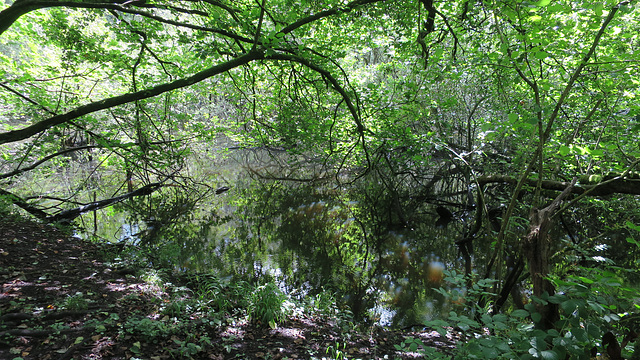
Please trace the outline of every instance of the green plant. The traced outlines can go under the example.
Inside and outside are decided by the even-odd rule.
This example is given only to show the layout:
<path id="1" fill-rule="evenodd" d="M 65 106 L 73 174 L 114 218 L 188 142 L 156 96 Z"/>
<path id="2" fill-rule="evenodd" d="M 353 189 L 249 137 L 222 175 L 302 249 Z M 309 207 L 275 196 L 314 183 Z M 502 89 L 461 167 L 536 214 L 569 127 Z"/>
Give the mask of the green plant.
<path id="1" fill-rule="evenodd" d="M 323 288 L 321 292 L 311 298 L 311 303 L 309 304 L 314 312 L 320 315 L 327 316 L 331 316 L 335 315 L 339 312 L 337 307 L 335 295 L 334 293 L 330 291 Z"/>
<path id="2" fill-rule="evenodd" d="M 89 300 L 84 297 L 83 293 L 79 292 L 75 294 L 67 297 L 62 305 L 62 307 L 68 310 L 84 310 L 88 309 Z"/>
<path id="3" fill-rule="evenodd" d="M 284 319 L 286 315 L 283 306 L 287 297 L 277 286 L 274 282 L 270 282 L 256 288 L 255 292 L 251 295 L 249 305 L 249 315 L 251 319 L 267 324 L 273 328 L 276 324 Z"/>
<path id="4" fill-rule="evenodd" d="M 200 337 L 196 341 L 195 337 L 190 334 L 188 339 L 183 341 L 178 339 L 173 339 L 174 343 L 180 347 L 171 351 L 177 353 L 184 358 L 191 358 L 195 355 L 203 351 L 204 347 L 211 345 L 211 341 L 209 337 L 205 335 Z"/>
<path id="5" fill-rule="evenodd" d="M 217 275 L 213 274 L 197 274 L 190 277 L 189 280 L 195 295 L 201 298 L 214 298 L 215 296 L 223 291 L 227 284 L 224 283 Z"/>
<path id="6" fill-rule="evenodd" d="M 326 352 L 330 359 L 335 360 L 346 360 L 347 358 L 346 351 L 345 353 L 346 348 L 346 344 L 342 344 L 342 345 L 338 342 L 336 342 L 335 346 L 331 345 L 327 347 Z"/>
<path id="7" fill-rule="evenodd" d="M 145 271 L 144 272 L 141 279 L 150 285 L 159 287 L 163 287 L 164 283 L 158 270 L 150 269 L 149 269 Z"/>
<path id="8" fill-rule="evenodd" d="M 0 195 L 0 215 L 5 221 L 15 216 L 13 203 L 9 197 L 10 196 L 4 195 Z"/>
<path id="9" fill-rule="evenodd" d="M 141 351 L 141 347 L 142 347 L 140 342 L 138 340 L 136 343 L 135 341 L 129 349 L 132 353 L 136 355 L 140 355 Z"/>
<path id="10" fill-rule="evenodd" d="M 176 300 L 167 304 L 162 310 L 162 314 L 172 317 L 178 317 L 185 314 L 190 308 L 190 300 Z"/>
<path id="11" fill-rule="evenodd" d="M 132 317 L 125 322 L 122 326 L 122 331 L 126 334 L 145 341 L 157 343 L 161 339 L 167 338 L 177 332 L 178 329 L 162 321 L 154 320 L 148 318 Z"/>
<path id="12" fill-rule="evenodd" d="M 431 347 L 427 347 L 421 340 L 412 337 L 408 337 L 400 344 L 393 345 L 396 349 L 396 350 L 404 352 L 419 352 L 426 359 L 433 359 L 437 360 L 444 359 L 450 359 L 451 355 L 444 354 Z"/>
<path id="13" fill-rule="evenodd" d="M 547 294 L 533 298 L 524 308 L 505 313 L 493 314 L 490 308 L 482 308 L 477 305 L 480 296 L 491 295 L 492 281 L 480 281 L 464 293 L 467 305 L 460 305 L 448 314 L 447 318 L 427 322 L 426 325 L 434 328 L 443 336 L 447 335 L 451 328 L 459 329 L 464 338 L 457 344 L 453 359 L 533 359 L 537 358 L 554 359 L 574 358 L 578 359 L 589 358 L 592 349 L 603 351 L 602 344 L 603 335 L 608 332 L 619 333 L 624 332 L 625 322 L 620 320 L 621 316 L 633 319 L 632 315 L 621 313 L 619 309 L 629 309 L 638 308 L 633 304 L 638 293 L 635 289 L 623 286 L 619 269 L 580 268 L 577 275 L 567 276 L 564 280 L 552 279 L 557 289 L 557 293 L 551 296 Z M 535 326 L 542 316 L 537 312 L 537 304 L 544 305 L 557 304 L 560 310 L 561 318 L 552 329 L 542 329 Z M 438 358 L 439 355 L 415 339 L 408 339 L 395 347 L 401 350 L 419 351 L 429 358 Z M 464 288 L 465 278 L 454 272 L 445 272 L 452 288 Z M 449 300 L 457 300 L 462 293 L 441 288 L 437 291 Z"/>
<path id="14" fill-rule="evenodd" d="M 179 353 L 181 357 L 185 357 L 189 358 L 198 353 L 202 351 L 202 346 L 193 342 L 183 341 L 177 339 L 173 339 L 174 343 L 175 343 L 180 347 L 177 349 L 175 349 L 171 352 Z"/>

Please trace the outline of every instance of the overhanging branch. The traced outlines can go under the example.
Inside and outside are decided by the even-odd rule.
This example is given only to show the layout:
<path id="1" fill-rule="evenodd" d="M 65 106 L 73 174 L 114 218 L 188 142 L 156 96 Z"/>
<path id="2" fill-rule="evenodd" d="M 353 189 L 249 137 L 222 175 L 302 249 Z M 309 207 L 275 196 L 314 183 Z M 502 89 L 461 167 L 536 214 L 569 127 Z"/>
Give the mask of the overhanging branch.
<path id="1" fill-rule="evenodd" d="M 57 125 L 65 123 L 91 113 L 140 100 L 154 97 L 163 93 L 189 86 L 214 76 L 225 72 L 248 63 L 255 60 L 264 58 L 262 51 L 252 51 L 243 55 L 218 65 L 206 69 L 191 76 L 160 85 L 144 90 L 113 97 L 81 106 L 66 113 L 51 117 L 19 130 L 10 131 L 0 134 L 0 144 L 10 143 L 23 140 Z"/>
<path id="2" fill-rule="evenodd" d="M 66 210 L 54 215 L 48 216 L 44 219 L 48 222 L 70 222 L 84 213 L 100 209 L 123 201 L 130 198 L 141 196 L 149 195 L 162 187 L 162 183 L 151 183 L 131 192 L 115 197 L 94 202 L 72 209 Z"/>
<path id="3" fill-rule="evenodd" d="M 624 178 L 616 178 L 596 184 L 576 184 L 571 193 L 580 195 L 588 191 L 590 196 L 603 196 L 615 194 L 621 194 L 640 195 L 640 179 Z M 500 183 L 517 184 L 518 179 L 508 176 L 500 175 L 478 177 L 478 184 L 483 185 L 494 183 Z M 541 181 L 542 190 L 563 191 L 572 183 L 569 182 L 546 180 Z M 524 180 L 525 185 L 533 187 L 537 186 L 538 178 L 529 178 Z"/>

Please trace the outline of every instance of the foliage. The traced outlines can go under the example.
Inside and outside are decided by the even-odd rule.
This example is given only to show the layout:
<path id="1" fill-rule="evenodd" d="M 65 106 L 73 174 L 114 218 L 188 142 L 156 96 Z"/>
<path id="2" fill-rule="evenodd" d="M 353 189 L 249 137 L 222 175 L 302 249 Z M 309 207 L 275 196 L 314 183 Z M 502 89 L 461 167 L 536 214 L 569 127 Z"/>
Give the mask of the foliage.
<path id="1" fill-rule="evenodd" d="M 76 294 L 69 296 L 66 298 L 62 307 L 69 310 L 87 310 L 89 305 L 89 300 L 86 299 L 82 293 L 76 293 Z"/>
<path id="2" fill-rule="evenodd" d="M 118 240 L 141 247 L 146 260 L 182 271 L 224 269 L 226 274 L 271 281 L 246 298 L 248 286 L 232 286 L 218 278 L 198 279 L 197 302 L 180 301 L 164 309 L 174 316 L 188 307 L 204 308 L 206 303 L 222 313 L 248 307 L 252 318 L 270 324 L 283 320 L 285 297 L 274 281 L 284 281 L 282 288 L 308 285 L 313 293 L 325 286 L 341 293 L 357 317 L 382 302 L 402 305 L 444 299 L 445 309 L 468 297 L 464 311 L 454 310 L 448 320 L 469 331 L 492 330 L 492 336 L 470 339 L 464 356 L 559 356 L 593 344 L 604 331 L 616 326 L 596 320 L 629 304 L 636 275 L 623 273 L 637 265 L 640 254 L 634 234 L 639 219 L 637 169 L 640 153 L 638 91 L 638 3 L 626 1 L 448 1 L 309 1 L 299 5 L 288 0 L 246 1 L 61 2 L 57 4 L 36 0 L 5 3 L 0 14 L 0 156 L 0 216 L 15 212 L 5 202 L 44 221 L 81 222 L 88 231 L 117 234 Z M 507 278 L 533 289 L 539 307 L 558 308 L 564 322 L 554 332 L 527 327 L 538 317 L 532 308 L 513 310 L 506 319 L 489 309 L 510 285 Z M 563 204 L 538 223 L 533 217 L 575 178 L 577 182 Z M 450 273 L 454 289 L 430 290 L 442 280 L 434 264 L 465 270 L 464 281 Z M 541 233 L 549 252 L 528 251 L 521 244 Z M 535 280 L 551 278 L 557 294 L 545 298 Z M 601 294 L 582 294 L 585 278 L 602 287 Z M 128 229 L 106 229 L 126 217 Z M 216 193 L 222 183 L 233 186 L 229 193 Z M 584 337 L 576 324 L 589 320 Z M 536 260 L 545 265 L 542 272 L 530 267 Z M 413 318 L 437 313 L 415 310 Z M 529 279 L 520 278 L 529 265 Z"/>
<path id="3" fill-rule="evenodd" d="M 593 269 L 583 269 L 589 276 L 570 275 L 566 280 L 555 279 L 554 283 L 558 286 L 558 293 L 552 296 L 546 295 L 540 298 L 535 297 L 522 309 L 516 309 L 504 314 L 496 313 L 490 308 L 481 308 L 477 305 L 482 297 L 490 293 L 492 282 L 479 283 L 464 294 L 465 302 L 449 313 L 448 318 L 430 321 L 425 324 L 435 329 L 443 336 L 447 336 L 451 329 L 458 329 L 462 339 L 458 342 L 454 354 L 454 359 L 524 359 L 543 358 L 547 359 L 582 358 L 590 358 L 591 348 L 597 348 L 599 352 L 604 352 L 603 335 L 611 330 L 620 337 L 627 335 L 630 329 L 620 318 L 632 317 L 637 311 L 637 289 L 621 286 L 622 277 L 614 272 L 617 268 Z M 540 321 L 540 314 L 536 311 L 535 303 L 550 303 L 557 304 L 561 310 L 561 319 L 553 329 L 543 330 L 534 325 Z M 430 357 L 436 358 L 445 356 L 426 346 L 418 339 L 409 338 L 397 348 L 407 351 L 419 350 Z M 463 276 L 454 272 L 446 272 L 447 276 L 446 280 L 454 286 L 463 287 L 465 280 Z M 457 299 L 459 295 L 442 288 L 438 291 L 447 297 Z"/>
<path id="4" fill-rule="evenodd" d="M 338 342 L 334 345 L 336 346 L 332 345 L 328 347 L 327 346 L 326 353 L 330 359 L 339 360 L 346 360 L 347 356 L 345 350 L 346 345 L 340 346 L 342 345 Z"/>
<path id="5" fill-rule="evenodd" d="M 167 323 L 162 321 L 150 319 L 145 317 L 130 317 L 122 326 L 122 331 L 127 334 L 133 335 L 142 340 L 148 342 L 157 342 L 164 338 L 167 338 L 177 330 Z"/>
<path id="6" fill-rule="evenodd" d="M 9 218 L 14 215 L 13 212 L 12 201 L 5 196 L 0 196 L 0 215 L 4 218 Z"/>
<path id="7" fill-rule="evenodd" d="M 248 311 L 250 317 L 255 321 L 261 322 L 263 324 L 275 328 L 277 323 L 283 321 L 286 317 L 286 313 L 285 302 L 287 299 L 286 295 L 281 291 L 275 283 L 270 282 L 256 288 L 250 297 Z"/>

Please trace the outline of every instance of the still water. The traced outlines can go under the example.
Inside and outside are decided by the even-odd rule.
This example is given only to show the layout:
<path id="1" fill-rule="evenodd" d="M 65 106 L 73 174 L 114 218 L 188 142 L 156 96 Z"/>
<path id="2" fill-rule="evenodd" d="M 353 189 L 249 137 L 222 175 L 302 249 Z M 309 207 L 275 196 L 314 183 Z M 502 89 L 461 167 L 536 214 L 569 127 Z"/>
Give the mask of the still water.
<path id="1" fill-rule="evenodd" d="M 436 226 L 439 216 L 428 204 L 411 209 L 412 221 L 403 221 L 397 213 L 397 205 L 374 180 L 338 188 L 327 182 L 294 183 L 261 179 L 241 174 L 237 165 L 227 167 L 233 170 L 218 176 L 226 180 L 218 184 L 230 187 L 230 191 L 193 201 L 195 194 L 166 191 L 152 199 L 142 199 L 113 208 L 98 221 L 98 234 L 107 240 L 121 241 L 153 248 L 164 264 L 169 264 L 179 271 L 213 272 L 220 275 L 258 281 L 274 280 L 291 296 L 303 297 L 308 294 L 330 291 L 358 317 L 372 319 L 382 325 L 407 326 L 437 317 L 452 305 L 433 289 L 448 286 L 443 270 L 460 270 L 464 268 L 455 241 L 464 231 L 464 215 L 448 224 Z"/>

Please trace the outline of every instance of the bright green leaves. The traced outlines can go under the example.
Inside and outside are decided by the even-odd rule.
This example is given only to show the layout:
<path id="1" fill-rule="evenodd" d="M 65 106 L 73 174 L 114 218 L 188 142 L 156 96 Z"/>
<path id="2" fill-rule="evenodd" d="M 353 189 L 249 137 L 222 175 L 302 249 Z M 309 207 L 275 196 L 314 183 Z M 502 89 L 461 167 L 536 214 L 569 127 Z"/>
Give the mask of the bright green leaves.
<path id="1" fill-rule="evenodd" d="M 528 18 L 528 20 L 531 22 L 537 22 L 542 20 L 542 17 L 539 15 L 533 15 Z"/>
<path id="2" fill-rule="evenodd" d="M 604 5 L 600 2 L 598 3 L 596 3 L 594 7 L 594 13 L 597 15 L 595 16 L 601 17 L 603 14 Z"/>
<path id="3" fill-rule="evenodd" d="M 59 47 L 63 50 L 63 55 L 62 60 L 69 66 L 83 61 L 94 62 L 102 62 L 106 51 L 102 46 L 106 36 L 103 31 L 100 19 L 96 18 L 95 13 L 88 13 L 76 12 L 72 13 L 56 8 L 50 10 L 50 19 L 42 24 L 44 32 L 51 42 Z"/>
<path id="4" fill-rule="evenodd" d="M 627 227 L 635 231 L 640 232 L 640 225 L 636 225 L 633 223 L 629 221 L 627 221 L 626 224 Z"/>
<path id="5" fill-rule="evenodd" d="M 543 60 L 547 58 L 550 55 L 547 52 L 543 51 L 539 51 L 534 53 L 534 57 L 539 60 Z"/>
<path id="6" fill-rule="evenodd" d="M 571 145 L 567 146 L 562 144 L 557 152 L 563 157 L 570 155 L 585 156 L 592 158 L 598 158 L 604 155 L 604 150 L 600 149 L 592 149 L 588 146 Z"/>
<path id="7" fill-rule="evenodd" d="M 268 48 L 273 48 L 282 46 L 284 42 L 285 38 L 285 34 L 281 32 L 275 31 L 273 31 L 268 34 L 261 39 L 262 44 Z"/>
<path id="8" fill-rule="evenodd" d="M 562 145 L 559 150 L 559 154 L 562 156 L 566 156 L 570 154 L 571 152 L 571 147 L 564 145 Z"/>

